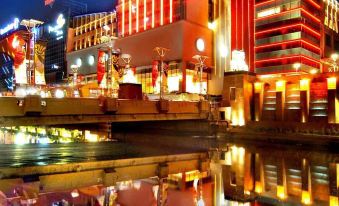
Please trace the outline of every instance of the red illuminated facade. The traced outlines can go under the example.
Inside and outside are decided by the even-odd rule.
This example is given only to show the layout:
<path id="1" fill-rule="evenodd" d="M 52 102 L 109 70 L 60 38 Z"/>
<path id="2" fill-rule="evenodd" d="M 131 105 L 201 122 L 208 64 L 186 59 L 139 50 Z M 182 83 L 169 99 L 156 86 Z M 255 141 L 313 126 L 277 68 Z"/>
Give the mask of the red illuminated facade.
<path id="1" fill-rule="evenodd" d="M 321 50 L 320 46 L 321 42 L 321 28 L 322 24 L 321 17 L 322 12 L 319 0 L 299 0 L 295 1 L 267 0 L 256 0 L 255 5 L 255 51 L 256 55 L 255 62 L 256 71 L 258 74 L 275 73 L 302 72 L 308 73 L 318 71 L 320 67 Z"/>
<path id="2" fill-rule="evenodd" d="M 127 36 L 136 33 L 144 31 L 174 22 L 182 19 L 181 11 L 185 9 L 181 9 L 185 5 L 182 0 L 119 0 L 117 7 L 118 18 L 119 20 L 118 24 L 119 32 L 119 36 Z"/>

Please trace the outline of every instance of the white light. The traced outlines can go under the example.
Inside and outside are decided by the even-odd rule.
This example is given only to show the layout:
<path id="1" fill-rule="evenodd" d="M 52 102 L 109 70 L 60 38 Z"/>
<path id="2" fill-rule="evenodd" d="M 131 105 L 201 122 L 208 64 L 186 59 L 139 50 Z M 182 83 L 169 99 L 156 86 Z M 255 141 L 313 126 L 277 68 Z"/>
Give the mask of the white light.
<path id="1" fill-rule="evenodd" d="M 94 56 L 92 55 L 91 54 L 88 58 L 88 64 L 91 66 L 94 64 L 95 60 Z"/>
<path id="2" fill-rule="evenodd" d="M 199 38 L 196 42 L 196 47 L 198 51 L 203 52 L 205 49 L 205 43 L 203 39 L 201 38 Z"/>
<path id="3" fill-rule="evenodd" d="M 107 25 L 106 25 L 102 28 L 106 31 L 109 31 L 110 29 L 111 28 Z"/>
<path id="4" fill-rule="evenodd" d="M 337 61 L 339 57 L 339 55 L 336 53 L 335 53 L 331 55 L 331 59 L 334 61 Z"/>
<path id="5" fill-rule="evenodd" d="M 20 132 L 21 133 L 17 133 L 15 136 L 14 143 L 20 145 L 27 144 L 28 142 L 25 134 Z"/>
<path id="6" fill-rule="evenodd" d="M 220 56 L 224 58 L 227 57 L 228 53 L 227 47 L 222 43 L 221 43 L 219 48 Z"/>
<path id="7" fill-rule="evenodd" d="M 123 78 L 122 82 L 125 83 L 132 83 L 136 84 L 137 82 L 137 80 L 132 70 L 131 69 L 127 69 L 126 73 L 123 77 Z"/>
<path id="8" fill-rule="evenodd" d="M 208 22 L 208 28 L 211 30 L 215 30 L 216 28 L 216 21 L 212 22 Z"/>
<path id="9" fill-rule="evenodd" d="M 81 58 L 78 58 L 76 61 L 76 65 L 79 67 L 83 66 L 82 65 L 82 61 Z"/>
<path id="10" fill-rule="evenodd" d="M 234 50 L 233 52 L 232 50 L 232 57 L 230 65 L 231 69 L 231 71 L 248 71 L 249 69 L 247 63 L 246 65 L 245 56 L 245 52 L 243 51 Z"/>
<path id="11" fill-rule="evenodd" d="M 2 35 L 12 30 L 14 30 L 18 28 L 19 26 L 19 19 L 17 18 L 15 18 L 13 22 L 9 24 L 5 27 L 1 29 L 0 30 L 0 35 Z"/>
<path id="12" fill-rule="evenodd" d="M 77 191 L 76 189 L 72 191 L 71 194 L 72 198 L 76 198 L 80 196 L 79 195 L 78 189 Z"/>
<path id="13" fill-rule="evenodd" d="M 17 90 L 16 88 L 15 95 L 15 96 L 20 97 L 25 97 L 27 94 L 26 90 L 23 88 L 18 88 Z"/>
<path id="14" fill-rule="evenodd" d="M 65 95 L 63 91 L 59 89 L 58 88 L 55 92 L 55 97 L 58 98 L 64 98 Z"/>
<path id="15" fill-rule="evenodd" d="M 203 200 L 204 199 L 200 199 L 199 201 L 198 199 L 197 206 L 205 206 L 205 204 Z"/>

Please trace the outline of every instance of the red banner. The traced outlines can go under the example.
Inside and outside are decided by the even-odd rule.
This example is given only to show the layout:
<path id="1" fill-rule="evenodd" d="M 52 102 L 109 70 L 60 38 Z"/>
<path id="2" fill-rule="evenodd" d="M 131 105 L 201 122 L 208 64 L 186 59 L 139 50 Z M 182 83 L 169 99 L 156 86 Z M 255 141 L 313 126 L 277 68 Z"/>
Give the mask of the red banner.
<path id="1" fill-rule="evenodd" d="M 45 6 L 47 6 L 52 4 L 56 1 L 54 0 L 45 0 L 44 3 L 45 1 Z"/>
<path id="2" fill-rule="evenodd" d="M 153 61 L 152 74 L 152 86 L 155 87 L 157 78 L 158 78 L 158 61 Z"/>
<path id="3" fill-rule="evenodd" d="M 98 53 L 98 57 L 97 70 L 97 76 L 98 84 L 100 85 L 102 81 L 105 74 L 105 56 L 106 56 L 104 51 L 100 51 L 99 49 Z"/>

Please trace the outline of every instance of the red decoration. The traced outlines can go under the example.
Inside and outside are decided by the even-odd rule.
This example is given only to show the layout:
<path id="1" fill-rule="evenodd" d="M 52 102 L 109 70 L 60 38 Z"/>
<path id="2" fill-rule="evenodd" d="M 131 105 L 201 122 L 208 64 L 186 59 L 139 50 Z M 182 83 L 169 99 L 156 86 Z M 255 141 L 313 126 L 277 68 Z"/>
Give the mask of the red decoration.
<path id="1" fill-rule="evenodd" d="M 158 78 L 158 72 L 159 74 L 158 67 L 158 61 L 153 61 L 152 74 L 152 86 L 155 87 L 157 78 Z"/>
<path id="2" fill-rule="evenodd" d="M 99 49 L 98 53 L 98 57 L 97 72 L 97 76 L 98 84 L 100 85 L 103 79 L 105 72 L 105 58 L 106 56 L 104 51 L 100 51 Z"/>

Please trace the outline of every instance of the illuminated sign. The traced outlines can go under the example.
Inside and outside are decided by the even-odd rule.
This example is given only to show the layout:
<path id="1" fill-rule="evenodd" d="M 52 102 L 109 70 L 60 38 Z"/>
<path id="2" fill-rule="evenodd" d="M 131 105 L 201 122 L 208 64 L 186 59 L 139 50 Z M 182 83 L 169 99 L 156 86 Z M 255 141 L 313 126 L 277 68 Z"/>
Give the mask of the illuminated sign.
<path id="1" fill-rule="evenodd" d="M 45 6 L 47 6 L 52 4 L 56 1 L 54 0 L 45 0 Z"/>
<path id="2" fill-rule="evenodd" d="M 19 19 L 17 18 L 15 18 L 13 22 L 9 24 L 5 27 L 1 29 L 0 30 L 0 35 L 2 35 L 9 32 L 9 31 L 13 30 L 18 29 L 19 25 Z"/>
<path id="3" fill-rule="evenodd" d="M 231 67 L 231 71 L 247 71 L 249 70 L 248 66 L 245 61 L 245 52 L 243 51 L 234 50 L 233 52 L 232 50 L 232 57 L 230 65 Z"/>
<path id="4" fill-rule="evenodd" d="M 63 14 L 60 14 L 57 19 L 56 24 L 56 25 L 52 27 L 53 26 L 49 26 L 48 28 L 48 32 L 50 33 L 54 33 L 56 36 L 56 40 L 59 40 L 63 38 L 63 35 L 64 33 L 62 29 L 64 26 L 66 22 L 65 18 L 64 18 Z"/>
<path id="5" fill-rule="evenodd" d="M 324 4 L 326 5 L 325 15 L 324 22 L 325 25 L 336 32 L 337 33 L 339 33 L 338 23 L 339 9 L 339 2 L 338 2 L 334 0 L 324 0 Z"/>

